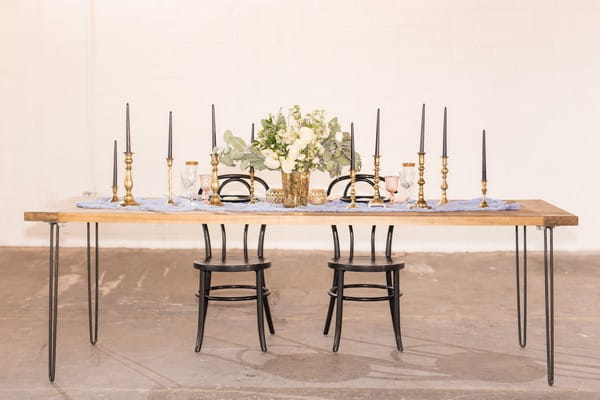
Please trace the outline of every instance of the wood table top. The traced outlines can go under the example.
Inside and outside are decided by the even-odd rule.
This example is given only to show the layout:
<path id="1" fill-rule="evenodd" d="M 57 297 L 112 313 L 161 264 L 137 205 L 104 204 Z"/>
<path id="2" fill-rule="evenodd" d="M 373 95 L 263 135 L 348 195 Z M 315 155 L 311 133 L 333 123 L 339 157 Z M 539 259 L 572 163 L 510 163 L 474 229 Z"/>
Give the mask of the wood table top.
<path id="1" fill-rule="evenodd" d="M 217 207 L 212 211 L 166 212 L 101 209 L 87 209 L 74 207 L 51 211 L 28 211 L 24 213 L 24 221 L 51 222 L 134 223 L 171 224 L 270 224 L 293 225 L 371 224 L 437 226 L 512 226 L 516 225 L 539 226 L 578 226 L 578 217 L 543 200 L 517 200 L 521 206 L 519 210 L 499 211 L 465 211 L 424 213 L 420 212 L 379 212 L 371 210 L 363 212 L 309 212 L 292 209 L 282 212 L 238 212 L 221 210 Z"/>

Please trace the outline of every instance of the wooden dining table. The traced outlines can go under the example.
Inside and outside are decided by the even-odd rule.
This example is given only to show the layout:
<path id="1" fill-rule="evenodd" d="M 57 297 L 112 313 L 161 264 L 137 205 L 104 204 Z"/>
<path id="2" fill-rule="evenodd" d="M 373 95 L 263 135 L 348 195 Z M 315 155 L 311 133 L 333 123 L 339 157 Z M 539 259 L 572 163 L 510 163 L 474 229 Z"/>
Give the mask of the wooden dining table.
<path id="1" fill-rule="evenodd" d="M 93 346 L 98 340 L 98 313 L 99 223 L 152 224 L 267 224 L 290 225 L 337 225 L 341 224 L 366 225 L 443 226 L 512 226 L 515 231 L 517 319 L 518 344 L 522 347 L 526 347 L 527 283 L 527 227 L 539 227 L 543 230 L 544 256 L 545 320 L 546 343 L 547 379 L 549 386 L 554 384 L 554 228 L 561 226 L 578 226 L 578 217 L 543 200 L 518 200 L 520 208 L 515 210 L 501 211 L 478 210 L 474 211 L 432 212 L 405 211 L 401 212 L 381 212 L 376 210 L 325 212 L 304 211 L 300 209 L 289 209 L 279 212 L 232 212 L 217 207 L 206 211 L 169 212 L 139 211 L 128 209 L 89 209 L 73 207 L 58 210 L 30 211 L 24 213 L 25 221 L 48 223 L 50 228 L 49 247 L 49 309 L 48 332 L 48 375 L 51 382 L 55 380 L 59 270 L 60 226 L 65 223 L 87 223 L 87 265 L 89 333 L 90 342 Z M 516 200 L 506 200 L 510 203 Z"/>

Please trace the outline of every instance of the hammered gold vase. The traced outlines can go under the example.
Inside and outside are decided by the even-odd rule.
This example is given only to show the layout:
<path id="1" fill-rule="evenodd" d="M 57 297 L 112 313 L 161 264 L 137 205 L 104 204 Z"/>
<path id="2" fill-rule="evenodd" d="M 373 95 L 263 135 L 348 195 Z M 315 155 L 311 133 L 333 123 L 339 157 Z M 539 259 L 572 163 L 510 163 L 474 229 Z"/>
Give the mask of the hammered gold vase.
<path id="1" fill-rule="evenodd" d="M 282 172 L 283 205 L 287 208 L 291 208 L 301 206 L 306 206 L 308 203 L 308 193 L 310 176 L 310 172 L 302 172 L 294 171 L 290 173 Z"/>

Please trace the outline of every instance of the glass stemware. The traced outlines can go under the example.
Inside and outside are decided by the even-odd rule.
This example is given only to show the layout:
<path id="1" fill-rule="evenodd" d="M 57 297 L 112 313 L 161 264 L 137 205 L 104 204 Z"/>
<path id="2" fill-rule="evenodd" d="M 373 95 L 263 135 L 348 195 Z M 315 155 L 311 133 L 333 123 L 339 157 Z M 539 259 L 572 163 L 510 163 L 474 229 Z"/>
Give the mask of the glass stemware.
<path id="1" fill-rule="evenodd" d="M 209 193 L 211 189 L 211 176 L 208 174 L 201 174 L 199 175 L 200 181 L 200 186 L 202 190 L 201 200 L 205 203 L 207 203 L 209 199 Z"/>
<path id="2" fill-rule="evenodd" d="M 386 176 L 385 179 L 385 187 L 388 192 L 389 192 L 390 196 L 390 204 L 394 204 L 394 200 L 395 192 L 396 194 L 398 188 L 399 176 Z"/>
<path id="3" fill-rule="evenodd" d="M 414 183 L 415 178 L 416 174 L 416 168 L 415 163 L 402 163 L 402 169 L 400 173 L 400 182 L 401 186 L 405 189 L 406 193 L 406 203 L 410 205 L 411 198 L 410 200 L 411 188 Z"/>
<path id="4" fill-rule="evenodd" d="M 192 203 L 194 198 L 193 193 L 197 178 L 197 171 L 198 161 L 186 161 L 186 165 L 185 169 L 181 171 L 181 180 L 183 188 L 187 193 L 187 199 L 189 203 Z"/>

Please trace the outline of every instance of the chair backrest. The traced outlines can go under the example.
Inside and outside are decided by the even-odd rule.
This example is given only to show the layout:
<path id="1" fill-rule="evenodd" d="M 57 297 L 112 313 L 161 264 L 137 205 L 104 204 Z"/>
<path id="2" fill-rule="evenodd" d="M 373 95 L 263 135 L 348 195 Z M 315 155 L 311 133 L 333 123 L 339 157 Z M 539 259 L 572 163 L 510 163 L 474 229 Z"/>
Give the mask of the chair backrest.
<path id="1" fill-rule="evenodd" d="M 328 187 L 327 192 L 327 196 L 331 195 L 333 188 L 338 184 L 342 182 L 347 181 L 343 192 L 343 196 L 348 196 L 348 192 L 351 186 L 350 175 L 343 175 L 331 181 Z M 363 182 L 368 184 L 372 187 L 374 187 L 374 175 L 370 174 L 356 174 L 355 178 L 355 182 L 359 183 Z M 379 179 L 380 182 L 385 182 L 385 178 L 380 176 Z"/>
<path id="2" fill-rule="evenodd" d="M 218 193 L 221 194 L 222 190 L 228 185 L 235 182 L 240 183 L 248 190 L 248 195 L 250 192 L 250 175 L 246 174 L 223 174 L 218 176 L 219 182 L 219 189 Z M 260 177 L 254 176 L 255 185 L 258 184 L 262 185 L 267 192 L 269 188 L 267 183 L 262 179 Z"/>
<path id="3" fill-rule="evenodd" d="M 202 224 L 205 248 L 205 258 L 212 258 L 212 248 L 208 224 Z M 259 230 L 257 250 L 257 255 L 260 259 L 264 257 L 264 240 L 266 228 L 266 224 L 261 224 Z M 227 256 L 227 248 L 226 229 L 224 224 L 220 224 L 221 238 L 221 257 L 224 261 Z M 243 233 L 243 254 L 244 258 L 248 259 L 248 233 L 249 225 L 245 223 Z"/>
<path id="4" fill-rule="evenodd" d="M 344 175 L 332 180 L 327 189 L 327 195 L 329 196 L 336 185 L 344 181 L 345 185 L 343 196 L 347 196 L 351 184 L 350 179 L 350 175 Z M 341 255 L 339 235 L 337 225 L 331 225 L 334 244 L 334 258 L 340 258 Z M 391 258 L 392 249 L 391 248 L 392 243 L 394 226 L 389 224 L 388 228 L 385 251 L 385 255 L 387 258 Z M 363 182 L 369 184 L 372 188 L 374 185 L 374 175 L 368 174 L 356 174 L 355 179 L 356 182 Z M 354 255 L 354 230 L 352 225 L 349 225 L 349 256 L 351 259 Z M 376 225 L 372 225 L 371 230 L 371 256 L 374 260 L 376 251 L 375 243 L 376 235 Z M 381 177 L 378 180 L 385 182 L 385 178 Z"/>

